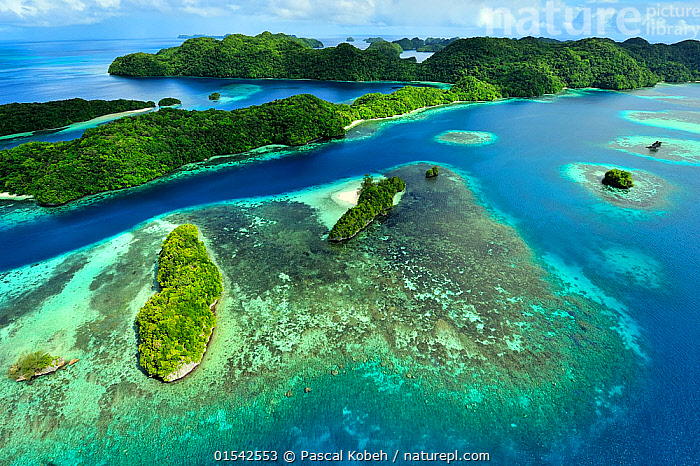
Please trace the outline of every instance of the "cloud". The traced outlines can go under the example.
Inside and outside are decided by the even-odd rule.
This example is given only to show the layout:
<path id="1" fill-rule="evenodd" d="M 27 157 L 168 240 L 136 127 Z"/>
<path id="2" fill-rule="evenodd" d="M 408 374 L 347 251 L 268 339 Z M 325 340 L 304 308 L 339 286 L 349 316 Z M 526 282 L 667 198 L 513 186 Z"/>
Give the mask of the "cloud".
<path id="1" fill-rule="evenodd" d="M 0 0 L 0 24 L 6 27 L 39 26 L 62 26 L 98 23 L 115 16 L 122 16 L 124 21 L 167 16 L 180 24 L 200 24 L 213 27 L 215 23 L 228 32 L 252 29 L 252 24 L 267 29 L 285 28 L 296 23 L 302 25 L 309 35 L 320 29 L 329 30 L 358 27 L 373 28 L 379 33 L 387 27 L 410 34 L 412 30 L 432 30 L 449 28 L 459 35 L 502 35 L 504 25 L 513 24 L 514 35 L 521 35 L 516 28 L 519 23 L 523 32 L 557 37 L 561 34 L 573 36 L 596 34 L 602 28 L 615 34 L 620 32 L 619 24 L 613 16 L 599 13 L 607 8 L 618 11 L 635 7 L 642 15 L 640 27 L 644 27 L 646 12 L 659 4 L 640 1 L 596 0 L 441 0 L 418 1 L 414 0 Z M 700 18 L 665 18 L 675 24 L 680 19 L 697 25 Z M 552 14 L 546 12 L 546 4 L 552 4 Z M 581 23 L 593 23 L 591 27 L 582 29 Z M 687 2 L 674 2 L 673 5 L 692 5 Z M 638 26 L 633 22 L 627 21 L 622 25 Z"/>
<path id="2" fill-rule="evenodd" d="M 159 13 L 175 15 L 194 15 L 202 17 L 232 17 L 240 15 L 263 18 L 273 21 L 305 21 L 347 26 L 385 25 L 400 26 L 478 26 L 480 9 L 494 3 L 487 0 L 472 0 L 456 2 L 452 0 L 431 0 L 430 5 L 412 0 L 186 0 L 0 0 L 0 23 L 22 26 L 48 25 L 59 26 L 98 21 L 115 15 L 134 16 L 145 13 Z M 516 0 L 505 0 L 499 3 L 516 9 L 523 4 Z M 530 0 L 535 5 L 539 3 L 534 0 Z"/>
<path id="3" fill-rule="evenodd" d="M 154 13 L 193 15 L 205 17 L 230 15 L 238 6 L 231 2 L 211 0 L 0 0 L 0 23 L 5 25 L 22 26 L 64 26 L 69 25 L 95 23 L 114 16 L 133 16 L 145 13 Z"/>
<path id="4" fill-rule="evenodd" d="M 0 5 L 0 23 L 9 26 L 60 26 L 70 24 L 87 24 L 97 22 L 119 13 L 120 0 L 1 0 Z"/>

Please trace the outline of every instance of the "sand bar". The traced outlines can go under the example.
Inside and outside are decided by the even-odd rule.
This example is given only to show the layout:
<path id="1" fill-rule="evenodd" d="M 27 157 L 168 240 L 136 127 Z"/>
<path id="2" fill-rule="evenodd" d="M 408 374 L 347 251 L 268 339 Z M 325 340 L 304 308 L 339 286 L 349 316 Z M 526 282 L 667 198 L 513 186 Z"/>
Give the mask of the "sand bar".
<path id="1" fill-rule="evenodd" d="M 357 205 L 360 193 L 360 189 L 355 189 L 355 190 L 335 192 L 333 195 L 334 198 L 340 201 L 348 203 L 348 204 Z"/>
<path id="2" fill-rule="evenodd" d="M 0 200 L 23 200 L 30 199 L 33 197 L 30 195 L 18 195 L 12 194 L 5 192 L 1 192 L 0 195 Z"/>

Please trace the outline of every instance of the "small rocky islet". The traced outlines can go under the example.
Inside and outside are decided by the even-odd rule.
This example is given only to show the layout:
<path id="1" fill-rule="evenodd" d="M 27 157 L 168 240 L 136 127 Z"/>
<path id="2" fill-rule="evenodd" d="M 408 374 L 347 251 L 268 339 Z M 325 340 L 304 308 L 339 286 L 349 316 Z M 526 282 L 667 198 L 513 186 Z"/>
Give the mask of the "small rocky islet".
<path id="1" fill-rule="evenodd" d="M 602 184 L 615 188 L 622 189 L 628 189 L 633 188 L 634 184 L 631 173 L 627 171 L 614 168 L 606 172 L 602 181 Z"/>
<path id="2" fill-rule="evenodd" d="M 613 206 L 634 211 L 662 212 L 670 206 L 672 195 L 676 190 L 675 186 L 666 180 L 648 171 L 644 170 L 613 166 L 609 164 L 583 163 L 570 163 L 561 168 L 564 177 L 579 184 L 601 201 Z"/>
<path id="3" fill-rule="evenodd" d="M 37 351 L 20 357 L 16 363 L 12 365 L 8 371 L 8 376 L 12 379 L 18 382 L 25 381 L 29 382 L 34 378 L 50 374 L 55 372 L 62 368 L 71 366 L 79 361 L 76 357 L 67 362 L 63 357 L 57 356 L 53 356 L 49 353 L 41 351 Z"/>
<path id="4" fill-rule="evenodd" d="M 700 141 L 693 139 L 666 138 L 657 145 L 649 144 L 649 136 L 635 135 L 618 138 L 608 144 L 609 147 L 625 153 L 669 164 L 692 165 L 700 165 Z"/>

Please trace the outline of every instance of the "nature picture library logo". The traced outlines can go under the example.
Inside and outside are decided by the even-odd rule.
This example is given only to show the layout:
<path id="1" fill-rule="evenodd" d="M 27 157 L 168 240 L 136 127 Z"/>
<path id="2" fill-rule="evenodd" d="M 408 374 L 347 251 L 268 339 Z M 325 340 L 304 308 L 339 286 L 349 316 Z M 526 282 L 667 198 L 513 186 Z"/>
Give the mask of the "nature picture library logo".
<path id="1" fill-rule="evenodd" d="M 655 41 L 674 42 L 689 39 L 697 39 L 700 34 L 700 3 L 692 4 L 683 2 L 665 3 L 619 3 L 615 0 L 591 1 L 581 5 L 573 5 L 557 0 L 534 6 L 516 8 L 508 7 L 485 7 L 480 10 L 479 25 L 485 28 L 487 35 L 501 34 L 507 36 L 535 36 L 546 35 L 550 37 L 579 38 L 591 36 L 614 37 L 634 37 L 643 36 Z"/>

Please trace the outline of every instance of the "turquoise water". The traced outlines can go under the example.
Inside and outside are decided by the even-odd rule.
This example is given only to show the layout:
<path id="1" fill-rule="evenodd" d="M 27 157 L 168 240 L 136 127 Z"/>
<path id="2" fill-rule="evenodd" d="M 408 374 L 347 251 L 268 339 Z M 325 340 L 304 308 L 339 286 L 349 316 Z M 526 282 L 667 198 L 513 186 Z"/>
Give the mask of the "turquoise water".
<path id="1" fill-rule="evenodd" d="M 679 102 L 700 98 L 698 86 L 680 85 L 623 93 L 577 90 L 558 96 L 481 105 L 456 105 L 353 127 L 345 140 L 299 148 L 260 151 L 258 160 L 239 165 L 236 157 L 221 157 L 135 189 L 90 198 L 56 209 L 39 209 L 30 201 L 0 201 L 0 365 L 9 367 L 21 353 L 40 348 L 79 362 L 69 368 L 26 384 L 0 380 L 0 459 L 10 464 L 213 464 L 215 450 L 287 450 L 450 451 L 489 452 L 493 464 L 696 464 L 699 433 L 698 232 L 700 181 L 695 164 L 668 163 L 662 157 L 690 160 L 699 137 L 687 128 L 689 107 Z M 138 367 L 133 318 L 153 290 L 158 247 L 169 230 L 186 221 L 197 224 L 212 256 L 224 275 L 225 290 L 213 339 L 202 365 L 183 381 L 167 385 L 145 377 Z M 124 80 L 89 71 L 109 63 L 109 53 L 148 49 L 145 44 L 127 41 L 111 44 L 41 44 L 41 51 L 53 59 L 4 58 L 0 84 L 0 92 L 31 94 L 29 74 L 76 73 L 83 68 L 80 89 L 95 87 L 119 97 L 138 98 L 163 86 L 176 86 L 184 103 L 219 88 L 218 80 Z M 403 176 L 409 188 L 391 214 L 343 246 L 324 241 L 329 226 L 347 208 L 334 194 L 354 189 L 364 173 Z M 374 85 L 301 82 L 247 82 L 231 105 L 264 101 L 292 91 L 314 92 L 338 102 Z M 607 166 L 633 170 L 638 189 L 625 197 L 602 190 L 594 177 Z M 38 100 L 80 95 L 68 78 L 54 89 L 40 88 Z M 649 156 L 635 147 L 647 139 L 673 142 L 672 153 Z M 443 168 L 437 180 L 424 180 L 425 169 L 437 163 Z M 439 136 L 461 134 L 462 143 L 441 143 Z M 644 125 L 626 117 L 644 111 Z"/>

